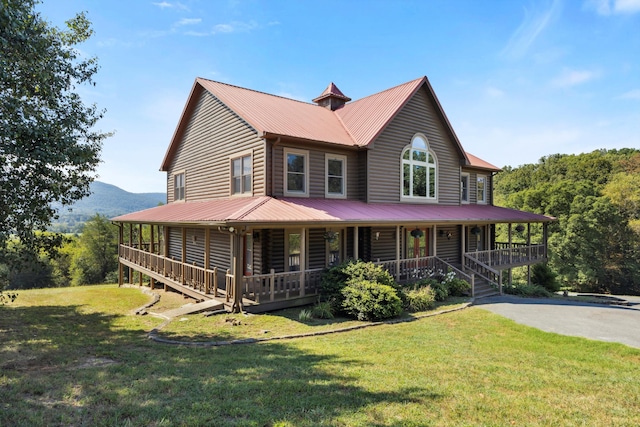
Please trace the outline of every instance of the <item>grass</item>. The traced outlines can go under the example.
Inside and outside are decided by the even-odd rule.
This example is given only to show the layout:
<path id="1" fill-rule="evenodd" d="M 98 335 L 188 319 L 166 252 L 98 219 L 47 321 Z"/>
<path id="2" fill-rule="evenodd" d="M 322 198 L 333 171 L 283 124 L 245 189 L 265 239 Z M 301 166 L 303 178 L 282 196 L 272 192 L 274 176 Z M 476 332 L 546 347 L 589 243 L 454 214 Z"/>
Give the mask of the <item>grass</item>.
<path id="1" fill-rule="evenodd" d="M 182 426 L 197 425 L 236 426 L 413 426 L 485 425 L 570 426 L 635 426 L 640 424 L 640 350 L 620 345 L 546 333 L 475 308 L 409 322 L 309 338 L 244 345 L 203 348 L 163 345 L 146 339 L 146 333 L 162 321 L 151 316 L 134 316 L 129 313 L 150 299 L 135 289 L 102 286 L 48 290 L 21 291 L 17 301 L 0 309 L 0 425 Z M 294 312 L 251 316 L 243 333 L 231 327 L 232 334 L 247 335 L 264 328 L 278 334 L 290 330 L 328 328 L 331 321 L 301 322 Z M 207 339 L 222 333 L 215 317 L 191 316 L 184 322 L 172 322 L 169 334 Z M 150 310 L 168 309 L 183 302 L 169 294 L 162 305 Z M 351 321 L 334 319 L 337 326 Z"/>

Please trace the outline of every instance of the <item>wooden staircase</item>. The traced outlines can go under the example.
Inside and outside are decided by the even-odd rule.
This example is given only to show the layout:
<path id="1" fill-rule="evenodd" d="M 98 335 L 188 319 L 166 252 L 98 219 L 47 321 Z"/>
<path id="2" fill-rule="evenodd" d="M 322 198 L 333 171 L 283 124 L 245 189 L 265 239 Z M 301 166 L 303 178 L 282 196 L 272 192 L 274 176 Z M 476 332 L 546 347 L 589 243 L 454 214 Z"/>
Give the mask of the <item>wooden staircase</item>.
<path id="1" fill-rule="evenodd" d="M 488 297 L 500 295 L 498 288 L 494 285 L 489 283 L 487 280 L 476 275 L 474 282 L 474 298 L 478 299 Z"/>

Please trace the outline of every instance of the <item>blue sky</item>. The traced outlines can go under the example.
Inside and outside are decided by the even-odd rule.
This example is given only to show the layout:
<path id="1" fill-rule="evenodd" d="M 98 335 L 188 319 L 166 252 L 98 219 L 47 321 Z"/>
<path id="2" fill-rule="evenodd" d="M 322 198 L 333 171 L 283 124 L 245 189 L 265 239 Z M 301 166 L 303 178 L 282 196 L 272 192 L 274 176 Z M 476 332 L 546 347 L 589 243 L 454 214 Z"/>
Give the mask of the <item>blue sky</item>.
<path id="1" fill-rule="evenodd" d="M 558 153 L 580 153 L 602 148 L 640 148 L 640 0 L 458 0 L 410 1 L 160 0 L 67 0 L 44 0 L 37 8 L 45 19 L 59 27 L 78 11 L 86 11 L 96 34 L 79 48 L 87 56 L 97 56 L 101 68 L 95 79 L 97 86 L 80 89 L 84 100 L 107 110 L 98 128 L 116 133 L 104 143 L 99 179 L 132 192 L 166 191 L 165 174 L 158 170 L 196 76 L 310 102 L 332 81 L 349 97 L 357 99 L 419 77 L 427 75 L 465 150 L 501 167 L 537 162 L 542 156 Z"/>

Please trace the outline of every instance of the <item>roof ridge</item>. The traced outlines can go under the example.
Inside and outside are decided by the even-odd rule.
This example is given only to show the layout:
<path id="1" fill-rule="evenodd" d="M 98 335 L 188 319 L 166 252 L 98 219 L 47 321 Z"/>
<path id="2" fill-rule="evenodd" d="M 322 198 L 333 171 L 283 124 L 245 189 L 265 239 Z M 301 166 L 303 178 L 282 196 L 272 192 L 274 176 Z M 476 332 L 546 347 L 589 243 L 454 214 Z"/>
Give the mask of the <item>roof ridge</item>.
<path id="1" fill-rule="evenodd" d="M 199 77 L 197 77 L 196 80 L 202 80 L 227 86 L 248 91 L 265 95 L 286 100 L 300 103 L 311 106 L 319 106 L 312 102 L 307 102 L 296 99 L 270 93 L 240 86 L 222 82 L 215 80 Z"/>
<path id="2" fill-rule="evenodd" d="M 349 105 L 351 105 L 368 98 L 382 94 L 389 91 L 394 90 L 402 86 L 408 85 L 422 80 L 426 78 L 426 76 L 422 76 L 422 77 L 411 80 L 386 89 L 366 96 L 358 99 L 349 103 Z"/>
<path id="3" fill-rule="evenodd" d="M 232 214 L 229 219 L 237 220 L 241 220 L 245 217 L 259 208 L 272 199 L 272 197 L 268 196 L 259 196 L 255 201 L 248 206 L 243 207 L 237 211 Z"/>

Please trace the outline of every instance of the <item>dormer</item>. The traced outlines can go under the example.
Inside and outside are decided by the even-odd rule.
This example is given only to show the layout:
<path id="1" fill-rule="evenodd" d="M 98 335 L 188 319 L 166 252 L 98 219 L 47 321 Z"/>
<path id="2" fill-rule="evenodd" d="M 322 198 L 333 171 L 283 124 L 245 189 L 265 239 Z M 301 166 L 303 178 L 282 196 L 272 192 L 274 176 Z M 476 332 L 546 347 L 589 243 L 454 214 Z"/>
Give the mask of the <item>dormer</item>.
<path id="1" fill-rule="evenodd" d="M 330 109 L 332 112 L 343 106 L 347 102 L 351 101 L 351 99 L 343 94 L 332 81 L 323 92 L 320 96 L 312 100 L 314 102 L 320 106 Z"/>

